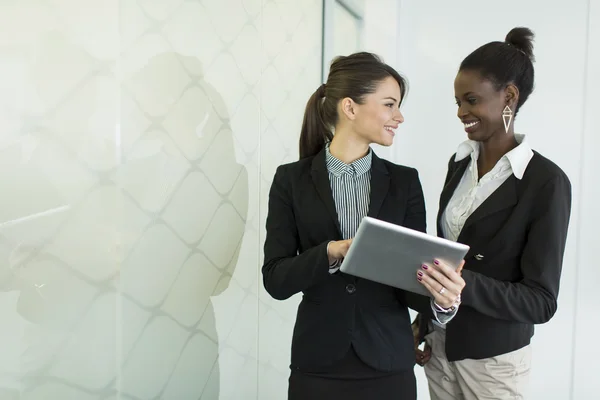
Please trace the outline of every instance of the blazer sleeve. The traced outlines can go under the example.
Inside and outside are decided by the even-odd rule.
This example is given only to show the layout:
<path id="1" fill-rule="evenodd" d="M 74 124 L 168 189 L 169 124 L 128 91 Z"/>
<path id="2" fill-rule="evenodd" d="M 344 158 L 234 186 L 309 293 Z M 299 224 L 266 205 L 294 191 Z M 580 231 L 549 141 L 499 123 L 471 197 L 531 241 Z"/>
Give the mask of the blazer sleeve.
<path id="1" fill-rule="evenodd" d="M 466 283 L 462 296 L 462 304 L 471 307 L 484 314 L 494 318 L 531 324 L 541 324 L 550 320 L 557 310 L 557 299 L 571 208 L 571 185 L 566 175 L 560 174 L 549 181 L 541 188 L 537 198 L 545 202 L 536 207 L 524 250 L 521 257 L 521 268 L 523 279 L 517 283 L 499 281 L 470 270 L 463 270 L 463 277 Z"/>
<path id="2" fill-rule="evenodd" d="M 277 170 L 269 194 L 268 213 L 266 221 L 266 238 L 264 246 L 264 263 L 262 267 L 263 283 L 266 290 L 274 299 L 284 300 L 330 277 L 327 250 L 328 241 L 298 254 L 299 248 L 299 240 L 293 207 L 292 193 L 285 167 L 280 166 Z"/>
<path id="3" fill-rule="evenodd" d="M 404 220 L 402 224 L 405 227 L 426 233 L 426 210 L 424 196 L 417 169 L 411 169 L 410 183 L 408 193 L 407 209 Z M 421 295 L 408 291 L 398 290 L 398 297 L 401 302 L 417 312 L 423 313 L 432 318 L 434 317 L 430 298 L 426 296 Z M 416 278 L 416 268 L 415 270 L 415 280 Z"/>

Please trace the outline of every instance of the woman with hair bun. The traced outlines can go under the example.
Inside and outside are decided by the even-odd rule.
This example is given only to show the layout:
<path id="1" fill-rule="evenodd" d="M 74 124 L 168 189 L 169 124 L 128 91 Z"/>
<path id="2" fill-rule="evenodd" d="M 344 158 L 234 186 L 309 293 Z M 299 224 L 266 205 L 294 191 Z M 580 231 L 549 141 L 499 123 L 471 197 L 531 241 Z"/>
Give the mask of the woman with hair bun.
<path id="1" fill-rule="evenodd" d="M 530 340 L 534 333 L 534 325 L 548 322 L 556 312 L 560 279 L 571 208 L 571 186 L 568 177 L 556 164 L 530 148 L 524 135 L 515 134 L 514 125 L 516 116 L 533 90 L 534 82 L 533 32 L 526 28 L 513 28 L 504 41 L 488 43 L 475 50 L 462 61 L 454 83 L 458 117 L 464 125 L 468 138 L 450 159 L 444 187 L 440 198 L 437 224 L 439 236 L 470 245 L 462 273 L 465 284 L 461 306 L 454 318 L 444 326 L 421 314 L 413 324 L 416 345 L 426 341 L 424 351 L 416 349 L 416 361 L 425 368 L 432 400 L 473 399 L 525 399 L 530 370 L 531 354 Z"/>

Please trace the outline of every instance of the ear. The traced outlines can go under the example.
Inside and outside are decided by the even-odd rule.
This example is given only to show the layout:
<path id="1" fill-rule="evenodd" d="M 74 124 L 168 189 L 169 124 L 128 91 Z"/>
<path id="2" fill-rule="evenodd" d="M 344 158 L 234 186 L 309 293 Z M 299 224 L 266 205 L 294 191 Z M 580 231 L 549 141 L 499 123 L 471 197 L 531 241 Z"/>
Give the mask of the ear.
<path id="1" fill-rule="evenodd" d="M 514 111 L 518 102 L 519 96 L 519 90 L 514 84 L 510 84 L 506 87 L 505 92 L 505 101 L 508 106 Z"/>
<path id="2" fill-rule="evenodd" d="M 340 103 L 341 112 L 346 116 L 346 118 L 352 121 L 356 118 L 356 104 L 351 98 L 347 97 L 341 100 Z"/>

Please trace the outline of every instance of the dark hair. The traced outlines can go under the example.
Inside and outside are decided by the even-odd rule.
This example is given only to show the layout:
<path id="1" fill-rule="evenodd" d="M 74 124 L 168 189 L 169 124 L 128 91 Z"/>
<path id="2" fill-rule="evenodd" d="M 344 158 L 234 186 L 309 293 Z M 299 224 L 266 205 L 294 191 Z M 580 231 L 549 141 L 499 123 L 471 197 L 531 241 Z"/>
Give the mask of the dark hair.
<path id="1" fill-rule="evenodd" d="M 494 83 L 497 91 L 513 83 L 519 90 L 519 99 L 514 111 L 515 115 L 533 91 L 534 83 L 534 67 L 533 42 L 534 34 L 529 28 L 519 27 L 512 29 L 507 35 L 504 42 L 497 41 L 488 43 L 478 48 L 465 58 L 461 64 L 459 70 L 469 70 L 478 71 L 484 79 L 488 79 Z"/>
<path id="2" fill-rule="evenodd" d="M 326 84 L 321 85 L 313 94 L 307 102 L 299 141 L 300 159 L 316 155 L 333 137 L 333 128 L 338 121 L 337 105 L 340 100 L 349 97 L 358 104 L 362 104 L 366 95 L 375 92 L 378 84 L 387 77 L 392 77 L 398 82 L 401 92 L 401 102 L 407 90 L 407 84 L 404 78 L 390 66 L 386 64 L 375 54 L 364 52 L 360 52 L 345 56 L 336 57 L 331 63 L 330 70 Z"/>

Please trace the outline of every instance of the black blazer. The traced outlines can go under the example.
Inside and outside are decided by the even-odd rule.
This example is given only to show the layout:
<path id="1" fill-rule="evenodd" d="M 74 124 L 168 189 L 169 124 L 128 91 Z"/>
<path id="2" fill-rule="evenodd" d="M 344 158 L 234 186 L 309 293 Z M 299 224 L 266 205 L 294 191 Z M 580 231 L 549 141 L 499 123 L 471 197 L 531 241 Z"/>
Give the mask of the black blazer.
<path id="1" fill-rule="evenodd" d="M 535 152 L 521 180 L 512 175 L 467 219 L 457 241 L 470 246 L 463 272 L 466 285 L 462 294 L 462 302 L 456 317 L 446 325 L 446 354 L 449 361 L 488 358 L 514 351 L 528 345 L 534 332 L 534 325 L 548 322 L 556 312 L 561 272 L 571 208 L 571 184 L 565 173 L 551 161 Z M 454 163 L 454 155 L 450 160 L 444 188 L 441 195 L 437 221 L 438 235 L 442 237 L 441 218 L 470 161 L 470 157 Z M 421 336 L 426 333 L 427 319 L 420 318 Z"/>
<path id="2" fill-rule="evenodd" d="M 330 274 L 326 249 L 329 241 L 342 239 L 325 160 L 325 150 L 315 156 L 282 166 L 277 169 L 270 191 L 264 250 L 263 281 L 266 289 L 274 299 L 284 300 L 299 292 L 304 294 L 299 305 L 292 341 L 291 368 L 315 372 L 341 359 L 353 345 L 358 356 L 367 364 L 379 371 L 401 371 L 413 368 L 415 359 L 413 339 L 407 305 L 429 314 L 429 298 L 407 293 L 391 287 L 341 273 Z M 369 216 L 422 231 L 426 228 L 425 205 L 417 170 L 385 161 L 373 154 L 371 176 L 371 188 Z"/>

